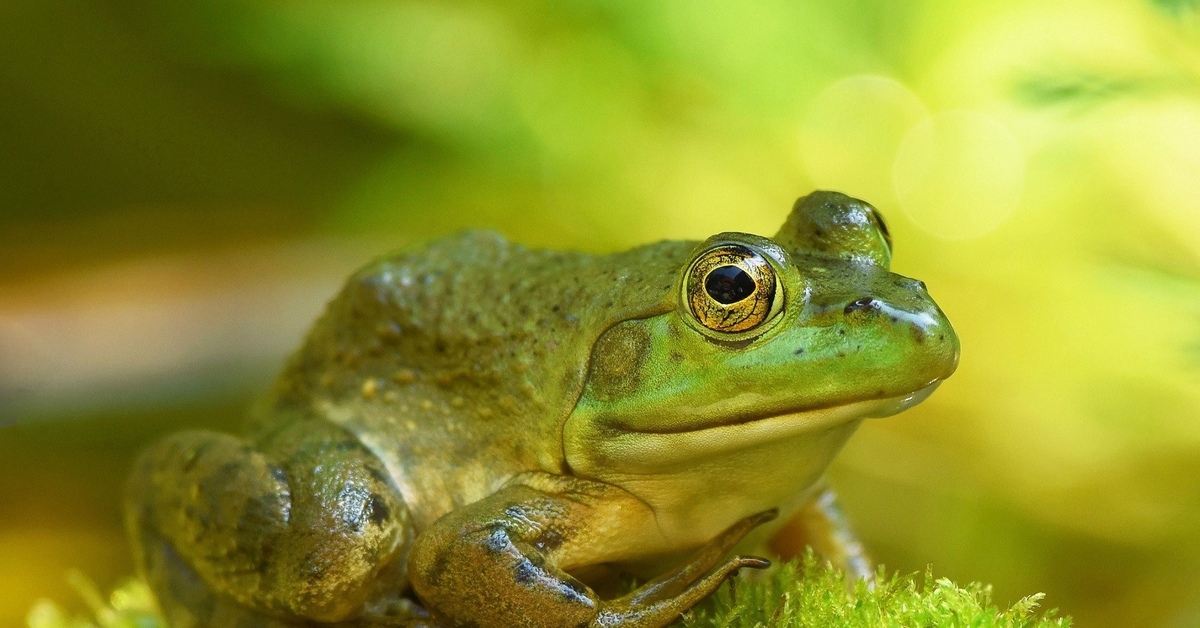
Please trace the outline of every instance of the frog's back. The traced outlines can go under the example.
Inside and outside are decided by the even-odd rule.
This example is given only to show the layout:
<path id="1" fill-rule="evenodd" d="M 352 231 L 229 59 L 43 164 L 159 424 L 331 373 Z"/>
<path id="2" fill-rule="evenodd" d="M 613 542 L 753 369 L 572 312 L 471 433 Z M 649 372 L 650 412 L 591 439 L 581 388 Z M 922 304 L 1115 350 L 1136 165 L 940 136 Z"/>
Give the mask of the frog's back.
<path id="1" fill-rule="evenodd" d="M 592 344 L 606 328 L 622 320 L 652 315 L 670 309 L 679 270 L 695 243 L 663 242 L 611 255 L 529 249 L 508 242 L 496 233 L 473 231 L 414 247 L 374 263 L 355 274 L 329 306 L 278 380 L 266 413 L 256 420 L 255 430 L 263 430 L 290 414 L 315 412 L 351 430 L 382 459 L 401 489 L 419 527 L 456 507 L 488 495 L 513 474 L 532 469 L 564 473 L 560 428 L 582 388 Z"/>

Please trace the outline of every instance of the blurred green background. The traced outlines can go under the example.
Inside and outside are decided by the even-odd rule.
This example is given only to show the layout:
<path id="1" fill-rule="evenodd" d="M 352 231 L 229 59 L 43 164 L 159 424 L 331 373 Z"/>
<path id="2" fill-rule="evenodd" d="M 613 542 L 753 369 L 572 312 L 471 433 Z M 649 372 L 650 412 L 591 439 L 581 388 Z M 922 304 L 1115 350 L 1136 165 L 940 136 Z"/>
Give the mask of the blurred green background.
<path id="1" fill-rule="evenodd" d="M 892 568 L 993 583 L 1002 604 L 1037 590 L 1084 626 L 1200 626 L 1200 4 L 1193 0 L 871 0 L 764 2 L 527 0 L 507 2 L 192 0 L 3 0 L 0 17 L 0 625 L 19 625 L 36 597 L 73 601 L 62 574 L 76 566 L 107 587 L 133 570 L 119 526 L 119 490 L 135 451 L 162 433 L 190 425 L 232 429 L 345 275 L 368 259 L 409 242 L 467 227 L 493 227 L 527 244 L 606 251 L 663 238 L 700 238 L 724 229 L 773 234 L 795 198 L 817 187 L 868 198 L 885 213 L 896 239 L 895 271 L 925 280 L 963 339 L 961 370 L 926 403 L 901 416 L 866 424 L 835 463 L 831 477 L 875 557 Z"/>

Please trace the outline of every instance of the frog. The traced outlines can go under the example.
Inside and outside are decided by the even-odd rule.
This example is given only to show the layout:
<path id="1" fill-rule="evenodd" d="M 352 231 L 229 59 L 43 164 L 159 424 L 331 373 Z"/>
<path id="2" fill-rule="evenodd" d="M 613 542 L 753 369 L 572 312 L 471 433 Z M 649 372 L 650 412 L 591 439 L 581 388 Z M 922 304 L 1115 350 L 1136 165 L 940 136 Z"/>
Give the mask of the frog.
<path id="1" fill-rule="evenodd" d="M 799 199 L 774 237 L 727 231 L 701 241 L 663 241 L 608 254 L 528 248 L 489 231 L 469 231 L 405 248 L 354 273 L 313 326 L 238 435 L 201 430 L 180 431 L 151 446 L 135 464 L 124 500 L 125 520 L 138 568 L 171 626 L 500 626 L 649 628 L 670 625 L 741 570 L 768 567 L 762 551 L 773 535 L 792 530 L 849 574 L 870 577 L 871 564 L 825 479 L 826 467 L 863 421 L 898 414 L 928 397 L 957 368 L 959 338 L 921 281 L 891 272 L 892 239 L 880 213 L 867 202 L 837 192 L 817 191 Z"/>

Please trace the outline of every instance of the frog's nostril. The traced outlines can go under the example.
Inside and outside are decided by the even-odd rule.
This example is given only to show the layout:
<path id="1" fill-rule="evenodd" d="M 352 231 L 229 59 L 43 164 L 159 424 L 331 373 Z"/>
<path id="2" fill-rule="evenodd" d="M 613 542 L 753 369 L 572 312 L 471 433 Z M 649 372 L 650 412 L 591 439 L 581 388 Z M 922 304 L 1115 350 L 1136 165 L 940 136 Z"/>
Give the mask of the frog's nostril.
<path id="1" fill-rule="evenodd" d="M 844 309 L 844 314 L 849 314 L 853 312 L 858 311 L 876 308 L 877 304 L 874 298 L 870 297 L 863 297 L 847 304 Z"/>

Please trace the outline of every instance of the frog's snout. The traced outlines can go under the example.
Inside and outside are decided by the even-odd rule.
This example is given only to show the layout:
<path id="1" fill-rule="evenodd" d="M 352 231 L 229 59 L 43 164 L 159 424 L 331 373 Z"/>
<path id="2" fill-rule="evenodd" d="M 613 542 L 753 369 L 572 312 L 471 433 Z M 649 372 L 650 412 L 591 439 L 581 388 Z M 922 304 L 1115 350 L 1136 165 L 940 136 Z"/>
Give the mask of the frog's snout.
<path id="1" fill-rule="evenodd" d="M 923 282 L 893 275 L 892 280 L 871 294 L 848 299 L 843 308 L 843 315 L 848 326 L 883 330 L 887 344 L 910 353 L 906 363 L 917 373 L 932 382 L 947 379 L 956 369 L 959 357 L 959 340 L 949 321 L 929 295 Z"/>

